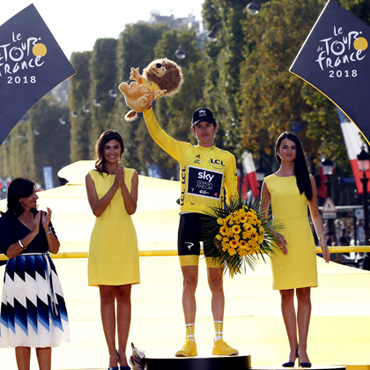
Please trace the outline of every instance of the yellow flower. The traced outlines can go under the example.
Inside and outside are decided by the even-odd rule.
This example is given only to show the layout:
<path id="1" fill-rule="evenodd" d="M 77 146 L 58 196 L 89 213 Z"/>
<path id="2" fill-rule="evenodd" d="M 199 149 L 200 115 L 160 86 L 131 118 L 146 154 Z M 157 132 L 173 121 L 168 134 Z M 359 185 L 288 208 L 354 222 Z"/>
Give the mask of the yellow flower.
<path id="1" fill-rule="evenodd" d="M 247 220 L 247 216 L 244 214 L 240 215 L 239 218 L 240 222 L 244 224 Z"/>
<path id="2" fill-rule="evenodd" d="M 240 222 L 239 217 L 234 217 L 233 220 L 234 224 L 240 224 Z"/>
<path id="3" fill-rule="evenodd" d="M 241 240 L 240 239 L 239 244 L 242 249 L 246 249 L 248 245 L 246 241 L 245 240 Z"/>
<path id="4" fill-rule="evenodd" d="M 237 253 L 235 249 L 229 249 L 228 251 L 229 255 L 235 255 Z"/>
<path id="5" fill-rule="evenodd" d="M 244 223 L 243 227 L 245 231 L 250 231 L 252 228 L 252 226 L 248 223 Z"/>
<path id="6" fill-rule="evenodd" d="M 227 233 L 228 228 L 225 226 L 221 226 L 219 231 L 221 235 L 226 235 Z"/>
<path id="7" fill-rule="evenodd" d="M 224 225 L 225 223 L 225 219 L 221 218 L 219 218 L 218 217 L 217 222 L 219 225 Z"/>
<path id="8" fill-rule="evenodd" d="M 232 228 L 228 228 L 227 232 L 227 236 L 229 237 L 233 237 L 234 235 L 233 229 Z"/>
<path id="9" fill-rule="evenodd" d="M 222 236 L 223 235 L 217 234 L 215 237 L 216 240 L 221 241 L 223 239 Z"/>
<path id="10" fill-rule="evenodd" d="M 235 248 L 234 249 L 238 247 L 239 243 L 237 240 L 233 239 L 234 240 L 231 240 L 229 244 L 231 248 Z"/>
<path id="11" fill-rule="evenodd" d="M 239 225 L 235 225 L 232 227 L 233 233 L 238 234 L 241 232 L 241 229 Z"/>

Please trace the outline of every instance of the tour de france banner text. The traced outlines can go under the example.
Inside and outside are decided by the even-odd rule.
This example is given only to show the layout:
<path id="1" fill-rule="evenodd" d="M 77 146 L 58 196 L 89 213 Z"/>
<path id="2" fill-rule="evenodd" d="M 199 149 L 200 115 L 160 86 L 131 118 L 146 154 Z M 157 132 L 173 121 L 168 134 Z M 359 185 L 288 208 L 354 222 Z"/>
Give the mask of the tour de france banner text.
<path id="1" fill-rule="evenodd" d="M 341 109 L 347 116 L 362 132 L 369 142 L 370 138 L 370 57 L 369 52 L 370 26 L 334 2 L 328 1 L 326 5 L 296 57 L 291 67 L 290 71 L 315 87 Z"/>
<path id="2" fill-rule="evenodd" d="M 10 19 L 0 27 L 0 145 L 12 129 L 30 108 L 42 97 L 60 83 L 75 73 L 73 68 L 44 22 L 34 5 L 30 5 Z"/>

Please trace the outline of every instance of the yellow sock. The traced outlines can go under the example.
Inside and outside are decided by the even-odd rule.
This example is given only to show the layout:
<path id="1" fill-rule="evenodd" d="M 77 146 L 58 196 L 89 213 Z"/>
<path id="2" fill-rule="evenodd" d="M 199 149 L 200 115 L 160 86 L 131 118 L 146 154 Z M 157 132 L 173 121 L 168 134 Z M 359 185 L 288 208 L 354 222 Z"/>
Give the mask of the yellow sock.
<path id="1" fill-rule="evenodd" d="M 215 341 L 219 340 L 223 338 L 223 321 L 216 321 L 214 322 L 215 332 Z"/>
<path id="2" fill-rule="evenodd" d="M 194 336 L 195 330 L 195 324 L 193 323 L 191 324 L 186 324 L 186 335 L 187 339 L 192 340 L 194 343 L 195 341 L 195 334 Z"/>

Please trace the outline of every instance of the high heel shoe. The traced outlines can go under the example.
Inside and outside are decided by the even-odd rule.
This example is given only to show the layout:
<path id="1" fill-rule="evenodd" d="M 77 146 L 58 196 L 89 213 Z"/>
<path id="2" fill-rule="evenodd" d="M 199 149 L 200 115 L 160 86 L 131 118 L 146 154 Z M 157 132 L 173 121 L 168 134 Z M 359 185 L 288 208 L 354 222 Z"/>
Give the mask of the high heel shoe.
<path id="1" fill-rule="evenodd" d="M 131 370 L 131 367 L 129 366 L 120 365 L 120 367 L 116 369 L 121 370 Z M 118 360 L 119 365 L 120 363 L 120 356 L 117 350 Z"/>
<path id="2" fill-rule="evenodd" d="M 297 348 L 297 353 L 298 363 L 300 367 L 305 368 L 310 368 L 312 367 L 312 363 L 310 362 L 300 362 L 300 358 L 299 355 L 298 350 Z"/>
<path id="3" fill-rule="evenodd" d="M 295 360 L 293 361 L 289 361 L 282 364 L 283 367 L 294 367 L 295 365 Z M 296 353 L 296 359 L 297 357 L 299 362 L 298 350 L 297 348 Z"/>

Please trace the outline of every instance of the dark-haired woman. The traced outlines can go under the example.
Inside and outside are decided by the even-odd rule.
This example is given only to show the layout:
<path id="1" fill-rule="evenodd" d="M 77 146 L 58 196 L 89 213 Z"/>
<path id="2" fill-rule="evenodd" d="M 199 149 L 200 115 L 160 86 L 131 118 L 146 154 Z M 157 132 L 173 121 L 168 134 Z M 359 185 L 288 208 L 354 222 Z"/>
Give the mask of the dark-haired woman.
<path id="1" fill-rule="evenodd" d="M 102 133 L 96 144 L 96 156 L 95 169 L 90 171 L 86 177 L 86 184 L 88 200 L 96 220 L 92 233 L 89 247 L 88 270 L 88 284 L 94 286 L 99 286 L 102 324 L 109 352 L 109 369 L 117 370 L 119 362 L 121 370 L 129 369 L 125 353 L 129 332 L 131 317 L 131 285 L 140 283 L 139 268 L 139 257 L 136 233 L 131 217 L 136 212 L 138 193 L 138 173 L 133 169 L 125 168 L 119 164 L 124 148 L 122 139 L 117 131 L 109 130 Z M 118 349 L 116 349 L 116 327 L 118 340 Z"/>
<path id="2" fill-rule="evenodd" d="M 19 370 L 29 370 L 31 349 L 35 347 L 40 370 L 51 370 L 51 347 L 58 346 L 62 341 L 69 342 L 69 329 L 67 312 L 59 279 L 49 253 L 58 253 L 60 245 L 51 222 L 51 211 L 48 207 L 46 212 L 37 210 L 37 196 L 33 182 L 27 179 L 17 178 L 9 186 L 7 198 L 7 210 L 0 219 L 0 252 L 5 254 L 8 258 L 5 271 L 1 308 L 0 331 L 0 347 L 15 347 L 16 360 Z"/>
<path id="3" fill-rule="evenodd" d="M 270 202 L 273 218 L 285 226 L 281 231 L 279 249 L 271 259 L 273 278 L 273 289 L 280 291 L 282 312 L 290 346 L 289 360 L 282 366 L 287 367 L 294 366 L 295 361 L 298 356 L 301 367 L 312 367 L 307 352 L 307 341 L 311 309 L 310 289 L 317 286 L 317 273 L 315 245 L 308 218 L 307 205 L 308 206 L 325 261 L 329 262 L 330 258 L 323 230 L 323 223 L 318 209 L 316 185 L 314 179 L 309 173 L 308 166 L 301 143 L 295 134 L 286 131 L 277 138 L 275 149 L 275 154 L 280 166 L 277 172 L 265 178 L 262 188 L 261 203 L 261 209 L 267 212 Z M 297 314 L 294 305 L 294 296 L 296 292 L 298 305 Z"/>

